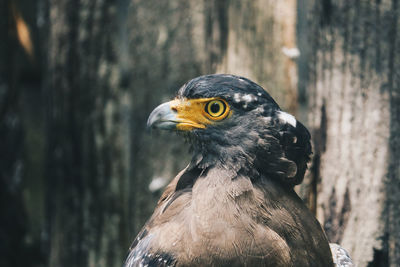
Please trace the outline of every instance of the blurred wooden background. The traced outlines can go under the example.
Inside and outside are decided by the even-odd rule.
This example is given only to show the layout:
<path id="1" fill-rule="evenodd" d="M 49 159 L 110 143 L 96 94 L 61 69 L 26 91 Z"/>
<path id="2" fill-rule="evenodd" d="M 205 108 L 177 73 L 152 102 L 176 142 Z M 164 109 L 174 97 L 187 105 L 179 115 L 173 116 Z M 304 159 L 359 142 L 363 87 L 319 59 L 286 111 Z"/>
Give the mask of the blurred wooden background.
<path id="1" fill-rule="evenodd" d="M 319 219 L 331 241 L 341 243 L 350 253 L 358 266 L 398 266 L 400 259 L 400 35 L 399 4 L 397 0 L 296 0 L 211 0 L 195 1 L 175 0 L 167 1 L 145 0 L 5 0 L 0 3 L 0 206 L 0 266 L 121 266 L 131 241 L 151 213 L 161 191 L 148 189 L 152 180 L 167 181 L 188 163 L 190 156 L 185 145 L 180 138 L 168 133 L 148 133 L 145 128 L 147 116 L 156 105 L 173 97 L 178 88 L 189 79 L 208 73 L 232 73 L 250 78 L 268 90 L 281 106 L 306 124 L 313 135 L 314 155 L 304 183 L 296 189 Z"/>

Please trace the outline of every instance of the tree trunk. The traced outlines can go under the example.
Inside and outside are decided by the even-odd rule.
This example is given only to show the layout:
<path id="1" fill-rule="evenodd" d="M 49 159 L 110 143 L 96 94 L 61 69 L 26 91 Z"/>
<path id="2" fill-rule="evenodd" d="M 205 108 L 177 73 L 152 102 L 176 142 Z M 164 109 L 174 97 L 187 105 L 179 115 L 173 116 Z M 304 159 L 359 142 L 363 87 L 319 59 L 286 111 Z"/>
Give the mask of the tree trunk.
<path id="1" fill-rule="evenodd" d="M 318 183 L 317 191 L 312 185 L 308 189 L 308 198 L 317 209 L 317 215 L 324 227 L 330 241 L 339 243 L 349 251 L 357 266 L 397 266 L 400 261 L 400 88 L 399 70 L 400 66 L 399 31 L 399 5 L 397 1 L 341 1 L 325 0 L 323 1 L 310 1 L 307 13 L 309 20 L 308 36 L 309 70 L 308 83 L 309 119 L 314 141 L 314 156 L 311 174 L 314 186 Z"/>
<path id="2" fill-rule="evenodd" d="M 46 222 L 47 250 L 49 254 L 49 266 L 120 266 L 125 253 L 128 233 L 126 231 L 126 189 L 128 184 L 126 139 L 128 134 L 125 128 L 128 121 L 124 121 L 124 99 L 125 95 L 119 86 L 115 37 L 118 37 L 116 13 L 117 5 L 114 1 L 64 0 L 62 1 L 49 1 L 48 6 L 49 13 L 48 20 L 47 68 L 45 86 L 46 132 L 46 154 L 47 217 Z"/>

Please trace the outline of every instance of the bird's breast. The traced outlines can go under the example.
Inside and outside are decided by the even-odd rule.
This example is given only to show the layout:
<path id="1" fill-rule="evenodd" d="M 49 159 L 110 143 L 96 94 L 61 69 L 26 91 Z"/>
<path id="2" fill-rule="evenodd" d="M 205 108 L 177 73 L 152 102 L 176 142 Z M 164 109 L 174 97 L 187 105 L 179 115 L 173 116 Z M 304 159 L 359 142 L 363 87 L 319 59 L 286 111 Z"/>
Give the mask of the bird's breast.
<path id="1" fill-rule="evenodd" d="M 285 241 L 273 230 L 261 224 L 256 220 L 257 200 L 257 191 L 249 180 L 245 178 L 237 178 L 225 177 L 218 172 L 211 172 L 204 178 L 198 179 L 193 187 L 190 197 L 186 196 L 186 205 L 179 204 L 179 201 L 172 203 L 165 212 L 163 216 L 170 216 L 171 220 L 166 223 L 156 227 L 153 232 L 157 237 L 153 245 L 178 257 L 183 265 L 192 265 L 197 262 L 201 265 L 224 265 L 227 261 L 231 265 L 241 265 L 251 263 L 255 266 L 262 262 L 265 266 L 266 257 L 270 263 L 289 265 L 290 259 L 289 250 Z"/>

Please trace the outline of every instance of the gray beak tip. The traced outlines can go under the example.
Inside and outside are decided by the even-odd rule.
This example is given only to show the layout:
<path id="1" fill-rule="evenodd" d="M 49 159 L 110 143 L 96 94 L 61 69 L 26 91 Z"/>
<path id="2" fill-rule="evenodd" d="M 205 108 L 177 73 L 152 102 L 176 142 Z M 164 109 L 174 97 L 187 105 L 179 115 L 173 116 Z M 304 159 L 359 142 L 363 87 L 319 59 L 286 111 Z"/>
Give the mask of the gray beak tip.
<path id="1" fill-rule="evenodd" d="M 147 121 L 147 130 L 150 131 L 154 128 L 169 130 L 175 129 L 176 127 L 177 121 L 176 112 L 171 109 L 169 101 L 160 105 L 153 110 L 149 116 L 148 120 Z"/>

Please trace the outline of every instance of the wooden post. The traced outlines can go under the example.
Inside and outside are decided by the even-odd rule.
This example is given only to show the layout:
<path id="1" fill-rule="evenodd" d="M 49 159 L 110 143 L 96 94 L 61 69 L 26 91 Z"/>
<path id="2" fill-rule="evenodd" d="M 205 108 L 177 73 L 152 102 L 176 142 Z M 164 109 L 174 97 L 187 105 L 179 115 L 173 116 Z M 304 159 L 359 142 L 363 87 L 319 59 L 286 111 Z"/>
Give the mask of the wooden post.
<path id="1" fill-rule="evenodd" d="M 308 79 L 309 123 L 313 132 L 314 146 L 313 175 L 318 187 L 316 198 L 318 218 L 322 223 L 330 240 L 339 243 L 349 251 L 357 266 L 397 266 L 400 261 L 400 166 L 400 94 L 399 5 L 397 0 L 371 1 L 343 1 L 326 0 L 322 1 L 310 1 L 307 13 L 309 20 L 308 38 L 309 42 L 309 74 Z"/>

